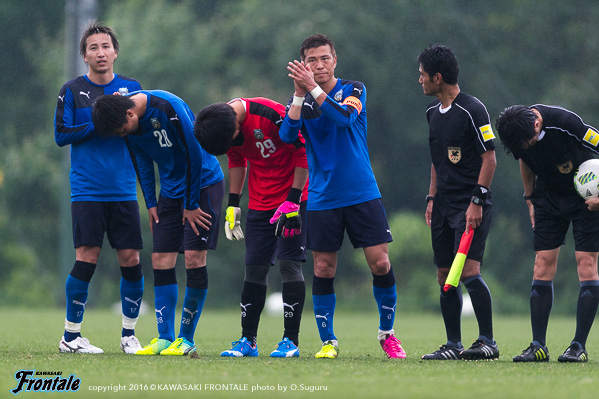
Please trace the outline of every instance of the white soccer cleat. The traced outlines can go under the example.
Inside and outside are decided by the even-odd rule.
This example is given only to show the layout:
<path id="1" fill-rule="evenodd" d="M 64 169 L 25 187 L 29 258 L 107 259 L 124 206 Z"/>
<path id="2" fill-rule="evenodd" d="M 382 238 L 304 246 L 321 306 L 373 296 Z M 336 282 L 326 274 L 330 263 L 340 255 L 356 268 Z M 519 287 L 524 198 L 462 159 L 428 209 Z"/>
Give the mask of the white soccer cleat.
<path id="1" fill-rule="evenodd" d="M 135 354 L 137 351 L 142 349 L 142 347 L 139 340 L 133 335 L 129 336 L 121 337 L 121 341 L 120 346 L 122 351 L 127 354 Z"/>
<path id="2" fill-rule="evenodd" d="M 80 336 L 69 342 L 65 341 L 64 336 L 63 336 L 59 344 L 59 351 L 63 353 L 72 353 L 101 354 L 105 352 L 102 349 L 95 346 L 91 345 L 88 339 Z"/>

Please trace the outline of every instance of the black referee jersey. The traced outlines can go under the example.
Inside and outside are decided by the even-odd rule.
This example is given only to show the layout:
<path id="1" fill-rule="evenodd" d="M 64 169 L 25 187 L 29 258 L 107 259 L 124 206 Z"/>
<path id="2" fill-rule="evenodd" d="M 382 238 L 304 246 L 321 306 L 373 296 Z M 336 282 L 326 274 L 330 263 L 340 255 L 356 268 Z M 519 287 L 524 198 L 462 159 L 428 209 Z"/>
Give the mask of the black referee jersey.
<path id="1" fill-rule="evenodd" d="M 477 183 L 482 163 L 481 154 L 495 148 L 494 141 L 495 137 L 492 128 L 487 110 L 483 103 L 473 96 L 460 92 L 448 109 L 441 109 L 441 102 L 437 99 L 430 103 L 426 113 L 429 126 L 429 143 L 431 155 L 437 178 L 437 192 L 442 194 L 470 192 Z"/>
<path id="2" fill-rule="evenodd" d="M 594 157 L 593 152 L 598 154 L 599 134 L 596 128 L 584 123 L 582 119 L 574 113 L 561 107 L 537 104 L 530 107 L 539 111 L 543 119 L 543 123 L 538 141 L 527 149 L 512 153 L 516 159 L 522 159 L 537 177 L 536 185 L 557 193 L 564 194 L 573 193 L 575 189 L 573 183 L 574 174 L 581 163 Z"/>

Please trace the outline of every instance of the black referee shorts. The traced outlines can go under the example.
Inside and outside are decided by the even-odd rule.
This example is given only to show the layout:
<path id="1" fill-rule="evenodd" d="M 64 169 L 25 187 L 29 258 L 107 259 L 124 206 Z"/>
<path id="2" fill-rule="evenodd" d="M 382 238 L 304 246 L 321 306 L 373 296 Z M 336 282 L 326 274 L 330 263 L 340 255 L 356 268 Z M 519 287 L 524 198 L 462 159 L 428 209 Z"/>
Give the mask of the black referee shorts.
<path id="1" fill-rule="evenodd" d="M 435 265 L 439 268 L 450 268 L 458 249 L 460 240 L 466 226 L 466 211 L 471 202 L 471 192 L 464 194 L 443 194 L 437 193 L 433 201 L 433 208 L 431 218 L 431 235 L 434 258 Z M 482 262 L 486 241 L 489 231 L 492 219 L 492 199 L 490 195 L 483 207 L 483 216 L 481 224 L 475 231 L 470 249 L 466 258 Z"/>
<path id="2" fill-rule="evenodd" d="M 562 195 L 537 187 L 533 193 L 532 197 L 535 213 L 535 226 L 533 240 L 535 251 L 550 250 L 557 248 L 564 244 L 567 232 L 571 223 L 573 227 L 572 231 L 576 251 L 589 252 L 599 252 L 599 212 L 593 212 L 589 211 L 583 199 L 574 192 Z"/>

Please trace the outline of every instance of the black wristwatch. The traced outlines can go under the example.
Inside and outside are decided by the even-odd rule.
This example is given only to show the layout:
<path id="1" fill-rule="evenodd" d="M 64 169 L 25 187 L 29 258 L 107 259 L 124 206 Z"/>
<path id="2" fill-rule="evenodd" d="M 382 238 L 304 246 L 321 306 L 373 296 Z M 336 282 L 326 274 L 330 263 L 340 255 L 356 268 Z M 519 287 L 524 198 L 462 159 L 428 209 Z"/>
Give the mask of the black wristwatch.
<path id="1" fill-rule="evenodd" d="M 484 203 L 484 201 L 480 198 L 476 196 L 472 196 L 470 201 L 476 205 L 482 206 Z"/>
<path id="2" fill-rule="evenodd" d="M 428 195 L 427 194 L 425 198 L 426 200 L 427 205 L 428 203 L 428 202 L 434 199 L 434 196 Z"/>

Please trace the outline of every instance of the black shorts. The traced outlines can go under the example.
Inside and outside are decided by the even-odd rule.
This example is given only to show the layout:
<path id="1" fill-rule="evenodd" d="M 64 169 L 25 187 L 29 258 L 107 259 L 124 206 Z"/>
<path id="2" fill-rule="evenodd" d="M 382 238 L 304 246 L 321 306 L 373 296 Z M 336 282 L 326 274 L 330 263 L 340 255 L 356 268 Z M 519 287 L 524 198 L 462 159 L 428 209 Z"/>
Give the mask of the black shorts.
<path id="1" fill-rule="evenodd" d="M 535 251 L 550 250 L 557 248 L 564 244 L 567 232 L 571 222 L 573 227 L 572 231 L 576 251 L 589 252 L 599 252 L 599 212 L 590 212 L 583 199 L 575 193 L 567 195 L 558 195 L 537 186 L 532 196 L 535 213 L 535 226 L 533 240 Z"/>
<path id="2" fill-rule="evenodd" d="M 139 207 L 137 201 L 115 201 L 111 202 L 91 201 L 73 201 L 71 204 L 73 239 L 75 249 L 82 246 L 102 247 L 105 232 L 112 249 L 143 249 L 143 244 L 140 223 Z"/>
<path id="3" fill-rule="evenodd" d="M 307 214 L 306 207 L 307 202 L 303 201 L 300 205 L 300 213 L 302 220 L 302 227 L 300 235 L 289 238 L 284 238 L 275 236 L 275 230 L 276 224 L 270 224 L 270 218 L 274 215 L 275 209 L 268 211 L 261 211 L 249 209 L 246 217 L 245 236 L 246 248 L 245 263 L 248 265 L 274 265 L 275 258 L 289 260 L 302 261 L 306 261 Z"/>
<path id="4" fill-rule="evenodd" d="M 309 211 L 307 219 L 308 227 L 308 234 L 307 245 L 309 250 L 324 252 L 338 252 L 342 246 L 345 230 L 355 249 L 369 247 L 393 241 L 382 200 L 378 198 L 373 200 L 341 208 L 327 210 Z"/>
<path id="5" fill-rule="evenodd" d="M 184 202 L 183 198 L 175 199 L 159 196 L 157 208 L 159 223 L 153 223 L 153 253 L 170 253 L 177 252 L 182 253 L 186 250 L 194 250 L 199 251 L 216 248 L 218 240 L 222 202 L 224 195 L 224 179 L 216 184 L 203 188 L 200 195 L 200 208 L 205 212 L 211 215 L 210 221 L 212 224 L 208 230 L 196 226 L 200 234 L 196 235 L 188 221 L 183 226 L 182 222 L 183 218 Z"/>
<path id="6" fill-rule="evenodd" d="M 471 202 L 471 193 L 446 195 L 438 193 L 434 198 L 431 219 L 431 234 L 432 246 L 434 254 L 434 263 L 439 268 L 450 268 L 458 249 L 461 237 L 465 230 L 466 224 L 466 220 L 465 213 Z M 477 261 L 482 262 L 486 241 L 489 231 L 492 219 L 492 199 L 489 195 L 489 197 L 483 206 L 483 216 L 481 224 L 474 232 L 473 239 L 467 258 Z"/>

